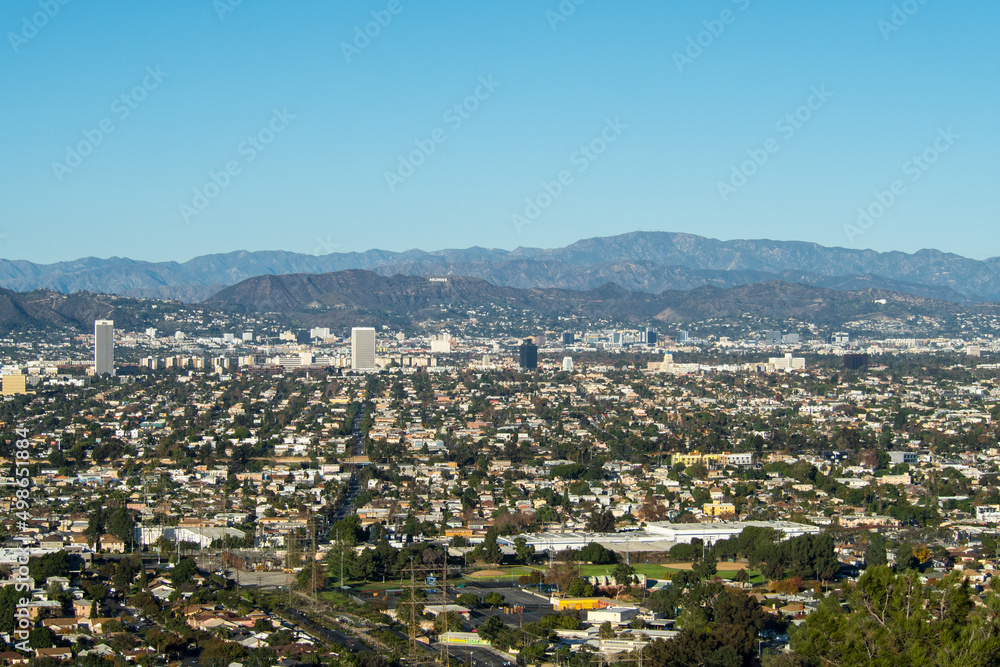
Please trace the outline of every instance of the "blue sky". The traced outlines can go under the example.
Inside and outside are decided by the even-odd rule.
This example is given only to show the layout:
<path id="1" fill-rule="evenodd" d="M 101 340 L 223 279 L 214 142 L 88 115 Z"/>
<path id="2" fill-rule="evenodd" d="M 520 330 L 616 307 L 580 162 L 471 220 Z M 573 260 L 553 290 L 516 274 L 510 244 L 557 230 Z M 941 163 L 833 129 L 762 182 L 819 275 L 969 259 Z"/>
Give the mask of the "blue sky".
<path id="1" fill-rule="evenodd" d="M 167 2 L 8 0 L 0 6 L 0 79 L 2 83 L 0 257 L 46 262 L 116 255 L 161 262 L 241 249 L 316 252 L 407 248 L 561 246 L 582 238 L 643 230 L 681 231 L 719 238 L 768 238 L 911 252 L 928 246 L 976 258 L 1000 255 L 994 178 L 1000 151 L 997 26 L 1000 4 L 977 2 L 846 0 L 835 2 L 542 0 L 538 2 L 387 0 L 348 2 L 234 0 Z"/>

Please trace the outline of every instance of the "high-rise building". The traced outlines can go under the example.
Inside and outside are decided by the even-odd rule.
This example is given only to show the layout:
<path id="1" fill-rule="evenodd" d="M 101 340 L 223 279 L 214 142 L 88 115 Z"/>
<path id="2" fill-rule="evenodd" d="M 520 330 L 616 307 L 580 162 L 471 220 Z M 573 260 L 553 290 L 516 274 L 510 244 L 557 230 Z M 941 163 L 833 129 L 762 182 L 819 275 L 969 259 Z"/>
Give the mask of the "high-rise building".
<path id="1" fill-rule="evenodd" d="M 433 353 L 450 353 L 452 350 L 452 339 L 449 333 L 445 333 L 440 336 L 432 337 L 430 345 L 430 351 Z"/>
<path id="2" fill-rule="evenodd" d="M 103 374 L 114 375 L 114 324 L 112 320 L 95 320 L 95 375 L 101 375 Z"/>
<path id="3" fill-rule="evenodd" d="M 562 367 L 562 371 L 574 371 L 574 364 L 572 356 L 565 356 L 563 360 Z"/>
<path id="4" fill-rule="evenodd" d="M 375 359 L 375 329 L 371 327 L 354 327 L 351 332 L 351 366 L 353 370 L 373 370 L 376 368 Z"/>
<path id="5" fill-rule="evenodd" d="M 657 342 L 658 338 L 657 332 L 647 327 L 645 331 L 645 341 L 647 345 L 651 346 L 655 346 Z"/>
<path id="6" fill-rule="evenodd" d="M 538 348 L 530 338 L 524 340 L 519 348 L 519 362 L 520 368 L 528 370 L 535 370 L 538 366 Z"/>
<path id="7" fill-rule="evenodd" d="M 562 335 L 562 344 L 565 346 L 573 345 L 575 342 L 575 336 L 573 332 L 564 332 Z"/>

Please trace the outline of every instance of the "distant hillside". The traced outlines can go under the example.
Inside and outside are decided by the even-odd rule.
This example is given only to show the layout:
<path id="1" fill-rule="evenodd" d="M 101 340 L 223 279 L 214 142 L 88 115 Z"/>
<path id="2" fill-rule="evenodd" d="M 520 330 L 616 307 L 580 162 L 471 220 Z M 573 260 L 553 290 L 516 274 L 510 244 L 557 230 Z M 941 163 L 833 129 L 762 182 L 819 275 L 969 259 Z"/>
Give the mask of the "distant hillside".
<path id="1" fill-rule="evenodd" d="M 560 288 L 586 291 L 612 282 L 627 290 L 658 294 L 668 290 L 688 290 L 709 285 L 726 288 L 778 280 L 840 290 L 883 289 L 956 302 L 1000 300 L 1000 257 L 979 261 L 933 250 L 922 250 L 913 254 L 825 247 L 805 242 L 760 240 L 721 241 L 690 234 L 663 232 L 636 232 L 617 236 L 587 239 L 556 249 L 520 248 L 512 251 L 480 248 L 395 252 L 379 250 L 318 255 L 280 251 L 238 252 L 201 256 L 186 262 L 145 262 L 122 258 L 89 258 L 47 265 L 0 259 L 0 286 L 19 291 L 50 289 L 66 293 L 80 291 L 199 301 L 226 287 L 255 276 L 326 273 L 364 268 L 385 275 L 454 275 L 482 278 L 495 285 L 524 288 Z"/>
<path id="2" fill-rule="evenodd" d="M 277 313 L 304 324 L 340 326 L 389 323 L 403 318 L 414 320 L 438 316 L 442 307 L 459 310 L 493 304 L 528 310 L 540 315 L 575 315 L 587 318 L 609 317 L 624 321 L 647 322 L 654 318 L 666 322 L 685 322 L 750 314 L 778 320 L 793 317 L 819 324 L 835 325 L 848 320 L 869 317 L 904 317 L 915 314 L 952 315 L 972 309 L 992 312 L 998 308 L 991 305 L 968 307 L 919 296 L 869 288 L 845 291 L 775 281 L 726 289 L 708 286 L 686 291 L 667 291 L 657 294 L 625 290 L 614 284 L 584 291 L 544 288 L 524 289 L 492 285 L 483 279 L 451 276 L 445 281 L 402 275 L 386 277 L 370 271 L 354 270 L 316 275 L 301 274 L 252 278 L 223 290 L 206 301 L 207 305 L 239 309 L 246 312 Z"/>
<path id="3" fill-rule="evenodd" d="M 93 331 L 95 319 L 114 319 L 117 328 L 139 328 L 146 320 L 144 316 L 149 306 L 137 300 L 113 296 L 82 293 L 67 295 L 49 290 L 40 290 L 24 293 L 19 293 L 0 288 L 0 331 L 8 332 L 36 328 L 66 328 L 83 331 Z"/>

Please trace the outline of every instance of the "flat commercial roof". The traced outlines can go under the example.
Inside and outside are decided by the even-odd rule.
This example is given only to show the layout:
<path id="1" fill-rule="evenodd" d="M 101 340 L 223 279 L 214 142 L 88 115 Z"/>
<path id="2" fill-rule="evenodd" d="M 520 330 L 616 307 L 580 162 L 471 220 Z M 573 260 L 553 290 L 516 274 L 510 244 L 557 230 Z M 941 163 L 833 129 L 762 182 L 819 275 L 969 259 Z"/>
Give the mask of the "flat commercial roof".
<path id="1" fill-rule="evenodd" d="M 524 538 L 527 544 L 533 546 L 536 552 L 581 549 L 592 543 L 598 543 L 609 549 L 617 551 L 665 551 L 677 543 L 690 543 L 693 538 L 702 538 L 707 544 L 739 535 L 746 527 L 772 528 L 783 532 L 786 539 L 806 534 L 820 534 L 820 527 L 785 521 L 730 521 L 709 523 L 677 524 L 666 522 L 648 523 L 645 529 L 612 533 L 592 533 L 573 531 L 526 534 L 497 538 L 500 545 L 513 546 L 517 538 Z"/>

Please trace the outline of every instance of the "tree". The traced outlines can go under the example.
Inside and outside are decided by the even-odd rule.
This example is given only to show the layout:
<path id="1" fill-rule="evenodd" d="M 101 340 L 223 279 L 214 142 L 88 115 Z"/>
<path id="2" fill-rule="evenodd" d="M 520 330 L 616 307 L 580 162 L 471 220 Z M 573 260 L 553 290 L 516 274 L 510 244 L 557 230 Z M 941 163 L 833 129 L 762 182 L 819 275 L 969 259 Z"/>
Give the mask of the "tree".
<path id="1" fill-rule="evenodd" d="M 49 628 L 41 627 L 30 630 L 28 638 L 28 643 L 29 647 L 34 649 L 43 648 L 50 648 L 54 646 L 56 638 L 53 632 Z"/>
<path id="2" fill-rule="evenodd" d="M 695 565 L 692 569 L 698 579 L 703 580 L 713 577 L 717 572 L 717 560 L 713 553 L 708 553 L 703 560 Z"/>
<path id="3" fill-rule="evenodd" d="M 503 621 L 497 616 L 491 616 L 477 628 L 478 634 L 488 641 L 494 641 L 497 637 L 506 627 Z"/>
<path id="4" fill-rule="evenodd" d="M 66 577 L 69 573 L 69 566 L 66 551 L 57 551 L 37 558 L 33 557 L 29 559 L 28 567 L 30 576 L 37 581 L 43 581 L 50 577 L 57 576 Z"/>
<path id="5" fill-rule="evenodd" d="M 191 582 L 197 573 L 197 567 L 193 559 L 184 557 L 180 559 L 173 569 L 171 575 L 171 582 L 176 586 Z"/>
<path id="6" fill-rule="evenodd" d="M 317 590 L 324 589 L 327 575 L 323 562 L 311 560 L 296 574 L 296 584 L 299 589 L 305 591 L 310 591 L 315 583 Z"/>
<path id="7" fill-rule="evenodd" d="M 504 604 L 505 598 L 501 593 L 491 592 L 484 595 L 483 601 L 488 607 L 495 608 L 499 607 Z"/>
<path id="8" fill-rule="evenodd" d="M 535 554 L 535 546 L 528 544 L 526 538 L 522 537 L 517 537 L 514 541 L 517 562 L 528 564 Z"/>
<path id="9" fill-rule="evenodd" d="M 612 564 L 618 562 L 618 557 L 616 553 L 606 548 L 597 542 L 593 542 L 584 547 L 579 553 L 580 559 L 594 564 Z"/>
<path id="10" fill-rule="evenodd" d="M 595 509 L 590 515 L 586 523 L 586 531 L 594 533 L 611 533 L 616 532 L 616 521 L 614 516 L 610 509 L 606 509 L 602 511 Z"/>
<path id="11" fill-rule="evenodd" d="M 463 624 L 462 616 L 457 612 L 448 612 L 439 615 L 435 618 L 434 625 L 434 632 L 440 635 L 445 632 L 452 632 L 461 631 Z"/>
<path id="12" fill-rule="evenodd" d="M 132 544 L 134 537 L 135 522 L 130 512 L 125 508 L 117 508 L 111 515 L 107 523 L 107 529 L 109 533 L 117 537 L 127 544 Z"/>
<path id="13" fill-rule="evenodd" d="M 570 597 L 592 597 L 595 595 L 596 591 L 594 586 L 586 580 L 582 578 L 578 578 L 571 582 L 564 593 Z"/>
<path id="14" fill-rule="evenodd" d="M 618 585 L 624 587 L 629 586 L 636 581 L 634 566 L 622 563 L 618 563 L 612 572 L 612 577 Z"/>
<path id="15" fill-rule="evenodd" d="M 546 571 L 545 578 L 545 582 L 556 586 L 559 591 L 565 593 L 571 584 L 580 577 L 580 569 L 576 564 L 567 562 L 554 562 Z"/>
<path id="16" fill-rule="evenodd" d="M 704 463 L 699 462 L 687 467 L 684 472 L 694 479 L 703 480 L 707 478 L 709 472 L 707 467 Z"/>
<path id="17" fill-rule="evenodd" d="M 474 559 L 480 559 L 488 563 L 497 564 L 502 561 L 503 555 L 497 541 L 497 533 L 495 528 L 491 527 L 487 532 L 483 543 L 477 546 L 472 553 Z"/>
<path id="18" fill-rule="evenodd" d="M 518 576 L 518 583 L 527 586 L 537 586 L 543 582 L 544 576 L 542 572 L 538 570 L 532 570 L 529 574 Z"/>
<path id="19" fill-rule="evenodd" d="M 884 565 L 888 563 L 885 539 L 880 535 L 876 534 L 871 537 L 864 554 L 864 559 L 866 568 L 876 567 Z"/>
<path id="20" fill-rule="evenodd" d="M 615 632 L 613 627 L 609 621 L 605 621 L 599 628 L 599 635 L 601 639 L 611 639 L 615 637 Z"/>
<path id="21" fill-rule="evenodd" d="M 827 664 L 854 665 L 894 665 L 898 664 L 986 666 L 996 664 L 996 648 L 1000 643 L 1000 599 L 994 592 L 987 596 L 983 607 L 977 608 L 972 602 L 971 588 L 959 573 L 952 573 L 927 587 L 914 572 L 893 573 L 886 565 L 868 568 L 848 595 L 846 609 L 834 595 L 824 598 L 817 609 L 792 631 L 792 648 L 797 654 Z"/>
<path id="22" fill-rule="evenodd" d="M 476 609 L 483 605 L 483 601 L 480 597 L 470 593 L 463 593 L 457 596 L 456 601 L 457 604 L 470 609 Z"/>

